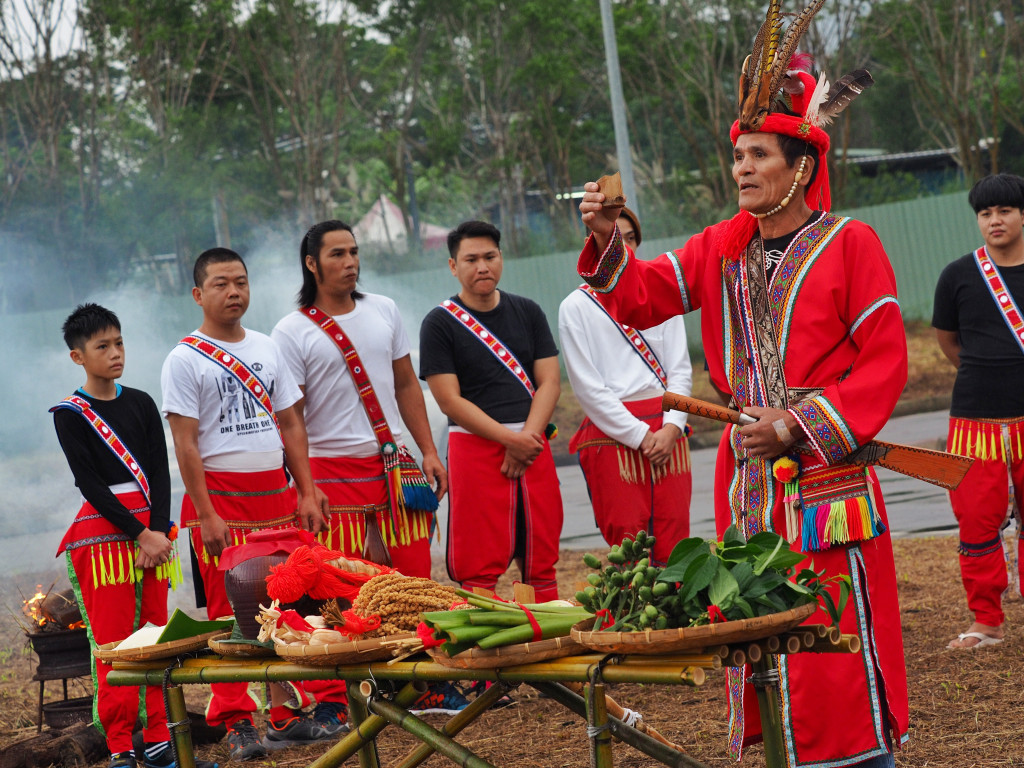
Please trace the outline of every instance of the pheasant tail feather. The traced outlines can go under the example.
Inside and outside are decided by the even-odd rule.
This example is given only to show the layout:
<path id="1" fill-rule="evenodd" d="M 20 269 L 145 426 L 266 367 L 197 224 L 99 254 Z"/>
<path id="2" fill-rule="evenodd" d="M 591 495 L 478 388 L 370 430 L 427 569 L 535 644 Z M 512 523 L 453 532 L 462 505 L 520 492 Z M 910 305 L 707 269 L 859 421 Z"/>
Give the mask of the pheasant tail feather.
<path id="1" fill-rule="evenodd" d="M 826 126 L 852 102 L 858 96 L 875 82 L 868 71 L 864 69 L 858 69 L 844 76 L 833 85 L 827 98 L 819 110 L 819 125 Z"/>

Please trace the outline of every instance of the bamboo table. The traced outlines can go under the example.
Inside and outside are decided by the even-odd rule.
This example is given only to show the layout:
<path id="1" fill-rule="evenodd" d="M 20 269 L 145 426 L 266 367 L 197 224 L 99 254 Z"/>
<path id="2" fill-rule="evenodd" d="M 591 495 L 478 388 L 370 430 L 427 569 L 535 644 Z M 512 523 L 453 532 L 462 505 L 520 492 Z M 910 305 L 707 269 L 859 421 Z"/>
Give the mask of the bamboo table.
<path id="1" fill-rule="evenodd" d="M 349 682 L 351 730 L 311 764 L 309 768 L 336 768 L 351 756 L 358 754 L 360 768 L 381 768 L 375 738 L 390 723 L 415 736 L 422 743 L 397 764 L 401 768 L 414 768 L 436 752 L 467 768 L 495 768 L 452 738 L 476 719 L 512 687 L 525 682 L 586 719 L 593 768 L 612 768 L 612 736 L 670 767 L 703 768 L 707 766 L 608 714 L 605 683 L 637 683 L 700 686 L 706 678 L 705 670 L 746 661 L 752 663 L 761 709 L 767 767 L 776 768 L 786 765 L 776 696 L 770 694 L 777 680 L 774 652 L 841 652 L 859 649 L 858 637 L 827 638 L 804 631 L 774 637 L 738 648 L 724 646 L 705 653 L 656 656 L 587 654 L 498 669 L 457 669 L 419 657 L 414 660 L 323 667 L 293 664 L 285 660 L 232 658 L 212 655 L 145 662 L 115 662 L 107 678 L 109 684 L 126 686 L 163 685 L 169 723 L 180 768 L 195 768 L 182 685 L 222 682 L 266 682 L 339 679 Z M 407 710 L 426 689 L 427 682 L 463 680 L 495 683 L 438 730 Z M 385 682 L 404 684 L 388 699 Z M 584 697 L 569 688 L 586 684 Z"/>

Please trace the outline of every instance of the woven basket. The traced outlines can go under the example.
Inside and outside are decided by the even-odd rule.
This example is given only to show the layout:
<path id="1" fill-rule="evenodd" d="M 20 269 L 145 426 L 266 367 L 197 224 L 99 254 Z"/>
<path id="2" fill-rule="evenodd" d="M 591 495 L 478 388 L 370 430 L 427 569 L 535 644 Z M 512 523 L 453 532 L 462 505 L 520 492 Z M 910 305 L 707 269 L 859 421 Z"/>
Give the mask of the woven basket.
<path id="1" fill-rule="evenodd" d="M 208 640 L 208 645 L 211 650 L 220 655 L 241 658 L 263 658 L 275 656 L 275 650 L 248 642 L 231 642 L 232 633 L 227 632 L 216 635 Z"/>
<path id="2" fill-rule="evenodd" d="M 315 645 L 294 643 L 287 645 L 275 645 L 275 651 L 279 657 L 296 663 L 314 666 L 332 666 L 386 660 L 396 655 L 395 640 L 414 639 L 418 636 L 414 633 L 398 633 L 382 638 L 376 638 L 323 645 Z M 398 653 L 402 653 L 402 647 L 398 646 Z"/>
<path id="3" fill-rule="evenodd" d="M 601 652 L 646 655 L 657 655 L 680 651 L 696 650 L 711 646 L 757 640 L 786 631 L 798 625 L 817 610 L 817 603 L 812 602 L 787 611 L 753 618 L 711 624 L 694 627 L 630 632 L 590 631 L 594 620 L 583 622 L 572 628 L 570 637 L 587 648 Z"/>
<path id="4" fill-rule="evenodd" d="M 168 658 L 208 648 L 208 642 L 212 637 L 224 633 L 222 628 L 196 636 L 143 647 L 118 650 L 117 647 L 121 641 L 105 644 L 97 647 L 93 653 L 95 657 L 105 662 L 122 661 L 144 661 Z"/>
<path id="5" fill-rule="evenodd" d="M 540 641 L 518 644 L 488 649 L 472 648 L 450 657 L 441 648 L 428 648 L 427 652 L 435 662 L 447 667 L 465 669 L 501 668 L 533 663 L 571 655 L 582 652 L 586 649 L 570 637 L 558 637 Z"/>

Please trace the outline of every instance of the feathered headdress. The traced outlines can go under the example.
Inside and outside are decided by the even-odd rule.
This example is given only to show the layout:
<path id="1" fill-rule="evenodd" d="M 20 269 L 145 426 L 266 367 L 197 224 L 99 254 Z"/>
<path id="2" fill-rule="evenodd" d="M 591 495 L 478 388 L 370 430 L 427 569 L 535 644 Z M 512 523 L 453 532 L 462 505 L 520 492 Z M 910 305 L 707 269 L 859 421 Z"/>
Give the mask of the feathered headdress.
<path id="1" fill-rule="evenodd" d="M 812 0 L 782 34 L 781 0 L 771 0 L 763 23 L 755 39 L 752 51 L 743 63 L 738 92 L 739 117 L 729 132 L 733 145 L 741 134 L 756 132 L 783 134 L 806 141 L 819 151 L 818 172 L 804 194 L 809 206 L 825 211 L 832 205 L 825 155 L 829 147 L 829 138 L 823 129 L 874 81 L 866 70 L 859 69 L 843 77 L 831 87 L 823 74 L 816 79 L 809 73 L 814 62 L 809 55 L 796 53 L 798 42 L 825 0 Z M 742 210 L 733 220 L 724 237 L 723 251 L 727 257 L 736 258 L 756 231 L 756 217 Z"/>

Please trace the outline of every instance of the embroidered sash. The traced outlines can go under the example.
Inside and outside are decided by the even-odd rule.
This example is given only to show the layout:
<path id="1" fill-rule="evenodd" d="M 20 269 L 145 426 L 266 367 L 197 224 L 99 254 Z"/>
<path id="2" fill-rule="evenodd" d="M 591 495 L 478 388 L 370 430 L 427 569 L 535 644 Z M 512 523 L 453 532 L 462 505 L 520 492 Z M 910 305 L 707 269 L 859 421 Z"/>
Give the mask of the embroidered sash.
<path id="1" fill-rule="evenodd" d="M 662 387 L 667 389 L 667 375 L 660 361 L 643 336 L 640 331 L 630 326 L 618 323 L 596 297 L 596 291 L 586 283 L 578 287 L 605 315 L 616 327 L 631 348 L 658 379 Z"/>
<path id="2" fill-rule="evenodd" d="M 407 448 L 398 444 L 388 425 L 381 405 L 357 351 L 340 326 L 329 314 L 314 306 L 302 308 L 302 313 L 321 329 L 338 348 L 349 371 L 380 448 L 388 480 L 389 497 L 391 501 L 392 524 L 391 537 L 394 543 L 394 528 L 396 515 L 403 515 L 406 510 L 421 510 L 432 514 L 437 509 L 438 502 L 429 482 L 417 465 L 414 458 Z"/>
<path id="3" fill-rule="evenodd" d="M 1024 317 L 1004 284 L 997 266 L 987 253 L 987 248 L 983 246 L 974 252 L 974 258 L 982 277 L 994 300 L 1006 324 L 1020 348 L 1024 353 Z"/>
<path id="4" fill-rule="evenodd" d="M 101 416 L 94 411 L 88 401 L 76 395 L 71 395 L 49 409 L 51 413 L 59 409 L 67 409 L 78 413 L 83 416 L 95 432 L 131 474 L 146 500 L 147 505 L 150 504 L 150 486 L 145 474 L 140 465 L 120 438 Z"/>
<path id="5" fill-rule="evenodd" d="M 280 436 L 280 427 L 275 413 L 270 395 L 260 378 L 247 366 L 224 349 L 209 339 L 189 334 L 178 343 L 194 350 L 221 367 L 237 379 L 241 384 L 243 388 L 272 419 Z"/>
<path id="6" fill-rule="evenodd" d="M 524 387 L 532 398 L 535 394 L 535 389 L 523 366 L 509 349 L 474 316 L 467 310 L 448 298 L 439 305 L 445 310 L 462 326 L 466 329 L 489 350 L 492 354 Z"/>
<path id="7" fill-rule="evenodd" d="M 87 511 L 84 519 L 82 510 L 78 515 L 62 541 L 58 552 L 70 552 L 81 547 L 88 547 L 92 572 L 93 588 L 127 582 L 136 583 L 142 579 L 143 571 L 135 563 L 137 545 L 129 535 L 122 533 L 94 536 L 76 541 L 72 540 L 75 523 L 92 517 Z M 76 395 L 71 395 L 49 409 L 51 413 L 63 408 L 79 413 L 131 474 L 140 491 L 151 514 L 150 484 L 141 466 L 124 443 L 109 424 L 93 409 L 87 400 Z M 158 580 L 168 579 L 170 588 L 176 589 L 183 580 L 176 542 L 167 563 L 156 566 L 155 573 Z M 177 527 L 171 521 L 168 537 L 173 543 L 177 537 Z M 94 509 L 87 504 L 88 510 Z M 96 512 L 95 517 L 102 517 Z M 115 555 L 117 566 L 115 570 Z"/>

